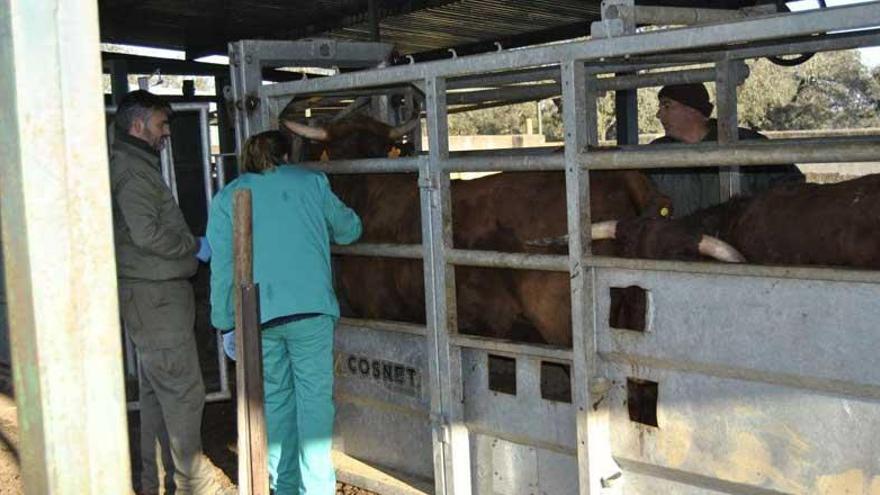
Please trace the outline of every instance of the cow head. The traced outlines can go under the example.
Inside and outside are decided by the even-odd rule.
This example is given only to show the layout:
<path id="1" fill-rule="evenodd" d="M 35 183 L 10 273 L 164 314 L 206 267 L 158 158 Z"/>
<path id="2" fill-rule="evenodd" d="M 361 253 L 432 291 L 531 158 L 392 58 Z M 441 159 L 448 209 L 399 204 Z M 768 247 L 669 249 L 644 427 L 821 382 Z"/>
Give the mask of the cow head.
<path id="1" fill-rule="evenodd" d="M 717 238 L 703 234 L 683 222 L 657 219 L 636 218 L 627 220 L 599 222 L 592 225 L 591 233 L 593 240 L 614 239 L 621 256 L 631 258 L 686 260 L 698 260 L 706 256 L 722 262 L 739 263 L 746 261 L 740 252 L 729 244 Z"/>
<path id="2" fill-rule="evenodd" d="M 318 145 L 310 148 L 306 155 L 308 159 L 328 159 L 332 160 L 366 158 L 384 158 L 400 154 L 405 147 L 401 140 L 404 135 L 415 129 L 418 124 L 417 117 L 399 126 L 393 127 L 361 114 L 355 114 L 323 126 L 311 126 L 289 119 L 282 119 L 281 122 L 284 127 L 294 134 Z"/>
<path id="3" fill-rule="evenodd" d="M 370 98 L 362 96 L 357 98 L 337 114 L 319 124 L 307 124 L 302 121 L 302 114 L 309 108 L 327 101 L 322 97 L 291 100 L 279 116 L 279 128 L 292 134 L 294 138 L 290 156 L 310 161 L 319 160 L 339 160 L 365 158 L 387 158 L 413 154 L 412 143 L 403 143 L 404 136 L 416 129 L 419 122 L 417 110 L 414 118 L 403 124 L 395 127 L 365 115 L 362 110 L 370 105 Z M 331 98 L 328 103 L 336 101 Z"/>

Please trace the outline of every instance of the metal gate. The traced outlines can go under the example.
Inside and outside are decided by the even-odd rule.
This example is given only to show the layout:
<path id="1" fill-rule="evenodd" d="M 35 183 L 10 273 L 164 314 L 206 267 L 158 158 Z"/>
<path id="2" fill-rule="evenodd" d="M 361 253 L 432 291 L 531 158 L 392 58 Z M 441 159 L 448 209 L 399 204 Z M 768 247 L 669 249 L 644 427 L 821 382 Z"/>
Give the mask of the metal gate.
<path id="1" fill-rule="evenodd" d="M 387 494 L 430 492 L 449 494 L 685 493 L 878 493 L 880 479 L 880 374 L 871 363 L 880 343 L 875 324 L 880 313 L 880 274 L 860 270 L 751 266 L 605 258 L 589 254 L 589 171 L 713 165 L 728 166 L 877 160 L 880 155 L 880 137 L 800 139 L 737 143 L 736 89 L 738 60 L 771 55 L 852 48 L 880 44 L 880 5 L 875 3 L 801 13 L 748 18 L 739 21 L 540 47 L 262 86 L 243 43 L 230 45 L 240 138 L 269 127 L 290 97 L 346 90 L 384 91 L 393 85 L 414 84 L 425 91 L 429 153 L 413 158 L 311 164 L 332 173 L 418 172 L 423 226 L 422 246 L 359 245 L 334 251 L 340 255 L 424 258 L 428 327 L 391 322 L 343 321 L 337 336 L 337 424 L 340 478 Z M 564 170 L 567 184 L 569 256 L 557 256 L 460 250 L 452 246 L 449 191 L 450 171 Z M 499 267 L 569 272 L 571 281 L 573 347 L 569 349 L 502 342 L 456 333 L 454 266 Z M 467 86 L 478 88 L 495 80 L 541 80 L 549 75 L 562 95 L 565 135 L 565 154 L 541 156 L 507 153 L 461 155 L 448 152 L 447 106 L 451 99 L 468 97 L 447 90 Z M 692 147 L 627 147 L 595 154 L 587 148 L 597 144 L 596 92 L 697 80 L 716 82 L 720 142 Z M 640 286 L 648 300 L 645 332 L 613 328 L 608 321 L 612 290 Z M 568 365 L 571 372 L 571 402 L 542 398 L 540 383 L 548 363 Z M 486 370 L 497 356 L 512 361 L 517 385 L 515 396 L 489 390 Z M 729 194 L 737 191 L 737 170 L 731 169 L 721 178 Z M 684 69 L 636 74 L 640 69 Z"/>

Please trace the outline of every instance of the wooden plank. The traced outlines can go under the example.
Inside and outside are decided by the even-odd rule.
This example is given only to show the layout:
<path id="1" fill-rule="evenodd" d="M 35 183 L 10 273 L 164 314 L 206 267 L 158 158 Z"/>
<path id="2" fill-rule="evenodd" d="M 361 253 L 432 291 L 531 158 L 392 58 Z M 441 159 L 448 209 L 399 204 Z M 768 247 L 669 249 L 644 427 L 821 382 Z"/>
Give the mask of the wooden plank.
<path id="1" fill-rule="evenodd" d="M 236 341 L 237 359 L 236 363 L 239 493 L 243 495 L 268 495 L 267 445 L 263 401 L 262 362 L 258 289 L 253 283 L 253 251 L 251 193 L 247 189 L 236 191 L 234 197 L 234 244 L 235 278 L 237 290 L 236 305 Z"/>

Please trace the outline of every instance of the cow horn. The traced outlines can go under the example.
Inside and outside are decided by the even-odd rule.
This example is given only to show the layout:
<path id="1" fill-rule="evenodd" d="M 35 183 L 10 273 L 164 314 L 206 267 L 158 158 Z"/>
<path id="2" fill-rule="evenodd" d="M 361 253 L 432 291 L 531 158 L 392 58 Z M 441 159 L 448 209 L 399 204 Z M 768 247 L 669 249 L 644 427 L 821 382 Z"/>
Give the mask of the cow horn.
<path id="1" fill-rule="evenodd" d="M 732 263 L 741 263 L 746 261 L 742 254 L 731 245 L 721 240 L 711 236 L 703 235 L 699 243 L 698 248 L 700 254 L 713 258 L 720 261 Z"/>
<path id="2" fill-rule="evenodd" d="M 395 127 L 389 129 L 388 137 L 392 140 L 396 140 L 415 129 L 419 122 L 419 117 L 414 117 L 414 118 L 405 123 Z"/>
<path id="3" fill-rule="evenodd" d="M 616 235 L 616 231 L 617 221 L 602 221 L 604 222 L 594 223 L 591 226 L 591 234 L 592 240 L 596 240 L 615 239 Z"/>
<path id="4" fill-rule="evenodd" d="M 299 123 L 292 120 L 283 119 L 282 122 L 285 127 L 298 136 L 317 141 L 328 141 L 329 138 L 327 130 L 322 127 L 314 127 Z"/>

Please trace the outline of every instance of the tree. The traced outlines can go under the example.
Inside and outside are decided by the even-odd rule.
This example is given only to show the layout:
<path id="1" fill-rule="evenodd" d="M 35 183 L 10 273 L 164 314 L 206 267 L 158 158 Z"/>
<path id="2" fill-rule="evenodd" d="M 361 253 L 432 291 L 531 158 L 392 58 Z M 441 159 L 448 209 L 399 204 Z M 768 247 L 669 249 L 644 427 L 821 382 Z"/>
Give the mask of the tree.
<path id="1" fill-rule="evenodd" d="M 738 120 L 743 126 L 766 130 L 811 129 L 880 126 L 880 67 L 871 72 L 862 64 L 856 51 L 843 51 L 819 53 L 806 63 L 795 67 L 781 67 L 762 59 L 748 61 L 750 75 L 742 86 L 738 87 Z M 450 115 L 450 134 L 512 134 L 525 132 L 526 119 L 534 119 L 537 128 L 537 107 L 533 102 Z M 643 88 L 638 90 L 638 120 L 640 134 L 662 133 L 662 128 L 656 117 L 658 88 Z M 614 139 L 616 132 L 614 93 L 609 91 L 599 96 L 597 103 L 597 125 L 600 139 Z M 561 141 L 563 137 L 561 112 L 553 99 L 539 101 L 544 134 L 548 141 Z M 710 95 L 715 102 L 714 84 L 706 83 Z"/>
<path id="2" fill-rule="evenodd" d="M 880 121 L 877 116 L 878 104 L 880 100 L 880 83 L 862 63 L 857 52 L 848 50 L 818 54 L 805 64 L 797 67 L 789 77 L 794 88 L 788 101 L 781 105 L 768 107 L 765 116 L 768 128 L 779 129 L 803 129 L 859 127 L 876 126 Z"/>

